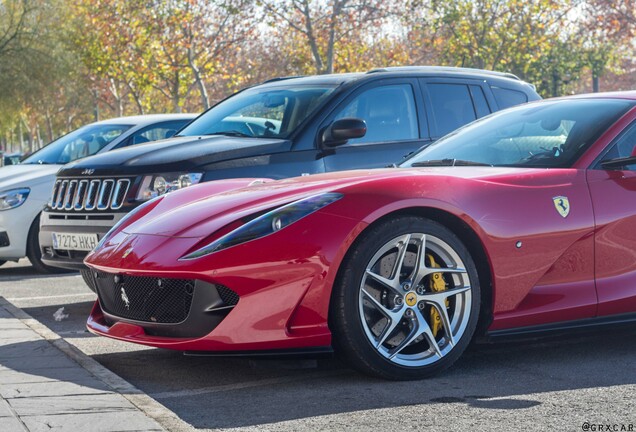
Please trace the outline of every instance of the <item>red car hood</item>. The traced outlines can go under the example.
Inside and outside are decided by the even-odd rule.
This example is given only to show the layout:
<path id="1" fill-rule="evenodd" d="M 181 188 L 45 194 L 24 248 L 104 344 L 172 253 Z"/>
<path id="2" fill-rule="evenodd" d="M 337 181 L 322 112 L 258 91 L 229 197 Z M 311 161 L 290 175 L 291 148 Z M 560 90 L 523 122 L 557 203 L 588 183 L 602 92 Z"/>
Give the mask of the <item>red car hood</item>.
<path id="1" fill-rule="evenodd" d="M 259 212 L 277 207 L 311 195 L 341 190 L 345 195 L 348 189 L 357 185 L 404 177 L 416 176 L 420 181 L 447 182 L 450 178 L 456 181 L 473 181 L 502 183 L 513 185 L 522 179 L 523 184 L 527 186 L 532 183 L 540 186 L 548 181 L 546 174 L 548 170 L 537 169 L 475 167 L 434 167 L 436 168 L 391 169 L 347 171 L 293 178 L 276 181 L 257 181 L 247 187 L 241 187 L 251 182 L 245 179 L 208 182 L 166 195 L 148 214 L 124 228 L 124 233 L 162 236 L 200 238 L 208 236 L 222 227 L 240 218 Z"/>

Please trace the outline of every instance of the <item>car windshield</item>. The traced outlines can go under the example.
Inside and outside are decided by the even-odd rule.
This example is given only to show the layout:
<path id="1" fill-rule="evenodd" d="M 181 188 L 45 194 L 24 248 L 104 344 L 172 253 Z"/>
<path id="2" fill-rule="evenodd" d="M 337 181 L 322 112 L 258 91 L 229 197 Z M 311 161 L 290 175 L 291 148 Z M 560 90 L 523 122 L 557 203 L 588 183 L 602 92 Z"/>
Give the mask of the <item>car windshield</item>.
<path id="1" fill-rule="evenodd" d="M 633 101 L 613 99 L 571 99 L 534 103 L 496 113 L 464 127 L 444 137 L 411 157 L 402 163 L 401 167 L 460 165 L 476 165 L 524 167 L 563 168 L 570 167 L 600 136 L 604 132 L 634 105 Z"/>
<path id="2" fill-rule="evenodd" d="M 89 125 L 78 129 L 56 140 L 34 153 L 23 161 L 22 164 L 66 164 L 75 160 L 81 158 L 95 154 L 127 130 L 133 126 L 129 125 L 112 125 Z"/>
<path id="3" fill-rule="evenodd" d="M 262 137 L 287 138 L 308 118 L 312 115 L 335 88 L 328 86 L 297 86 L 257 87 L 240 92 L 215 106 L 179 132 L 179 136 L 223 135 L 249 137 Z"/>

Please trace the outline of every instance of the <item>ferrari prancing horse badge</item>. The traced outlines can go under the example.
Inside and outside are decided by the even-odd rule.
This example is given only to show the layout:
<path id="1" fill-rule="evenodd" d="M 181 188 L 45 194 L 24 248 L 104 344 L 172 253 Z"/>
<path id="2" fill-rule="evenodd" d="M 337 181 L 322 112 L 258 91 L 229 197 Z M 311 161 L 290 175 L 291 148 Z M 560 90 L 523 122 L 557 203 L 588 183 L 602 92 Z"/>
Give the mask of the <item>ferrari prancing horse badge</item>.
<path id="1" fill-rule="evenodd" d="M 570 206 L 568 198 L 564 196 L 558 196 L 553 198 L 553 200 L 555 207 L 557 211 L 563 218 L 567 217 L 570 211 Z"/>

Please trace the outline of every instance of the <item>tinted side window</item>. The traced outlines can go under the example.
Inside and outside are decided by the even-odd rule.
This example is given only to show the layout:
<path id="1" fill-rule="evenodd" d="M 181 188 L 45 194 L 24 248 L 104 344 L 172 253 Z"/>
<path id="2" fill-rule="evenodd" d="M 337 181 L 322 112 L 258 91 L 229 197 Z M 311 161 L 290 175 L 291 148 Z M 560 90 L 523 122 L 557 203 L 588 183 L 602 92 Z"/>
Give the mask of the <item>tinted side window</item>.
<path id="1" fill-rule="evenodd" d="M 365 120 L 367 127 L 367 133 L 363 138 L 349 140 L 350 144 L 392 141 L 412 140 L 419 139 L 419 129 L 415 101 L 412 86 L 408 84 L 398 84 L 371 88 L 358 95 L 337 114 L 336 119 L 351 117 Z"/>
<path id="2" fill-rule="evenodd" d="M 466 124 L 476 120 L 476 116 L 468 86 L 461 84 L 445 84 L 429 83 L 427 86 L 432 105 L 433 115 L 434 120 L 437 127 L 437 136 L 443 136 Z"/>
<path id="3" fill-rule="evenodd" d="M 528 98 L 525 93 L 513 90 L 502 88 L 492 86 L 491 88 L 496 101 L 499 107 L 499 109 L 503 109 L 528 102 Z"/>
<path id="4" fill-rule="evenodd" d="M 165 139 L 171 137 L 189 121 L 186 120 L 159 123 L 148 127 L 134 133 L 129 139 L 124 142 L 126 143 L 119 146 L 120 147 L 134 145 Z"/>
<path id="5" fill-rule="evenodd" d="M 636 123 L 632 123 L 615 141 L 611 149 L 603 158 L 603 160 L 607 160 L 619 158 L 626 158 L 634 155 L 636 144 Z M 632 170 L 636 170 L 636 165 L 625 166 L 626 169 Z"/>
<path id="6" fill-rule="evenodd" d="M 483 117 L 491 113 L 491 111 L 484 94 L 483 90 L 480 86 L 474 85 L 470 85 L 470 90 L 474 105 L 475 110 L 478 118 Z"/>

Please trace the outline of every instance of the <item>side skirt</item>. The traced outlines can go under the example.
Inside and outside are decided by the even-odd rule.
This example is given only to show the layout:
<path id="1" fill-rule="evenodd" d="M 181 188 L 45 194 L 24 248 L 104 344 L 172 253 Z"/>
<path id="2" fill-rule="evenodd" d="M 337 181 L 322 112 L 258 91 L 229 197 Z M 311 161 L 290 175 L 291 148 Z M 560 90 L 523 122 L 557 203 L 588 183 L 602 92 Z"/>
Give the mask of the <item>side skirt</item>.
<path id="1" fill-rule="evenodd" d="M 475 341 L 478 343 L 492 343 L 509 341 L 523 339 L 536 339 L 548 337 L 557 337 L 565 334 L 592 332 L 597 330 L 601 330 L 605 331 L 609 328 L 619 328 L 632 327 L 636 328 L 636 313 L 589 318 L 580 320 L 563 322 L 501 330 L 490 331 Z"/>

